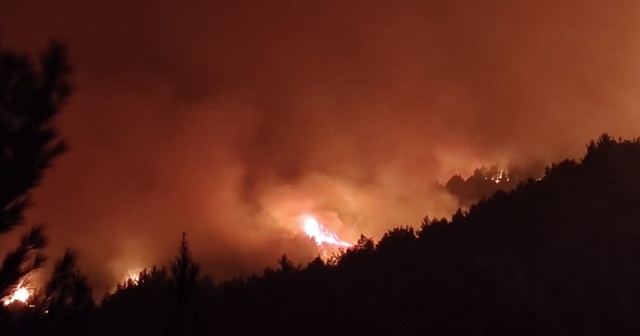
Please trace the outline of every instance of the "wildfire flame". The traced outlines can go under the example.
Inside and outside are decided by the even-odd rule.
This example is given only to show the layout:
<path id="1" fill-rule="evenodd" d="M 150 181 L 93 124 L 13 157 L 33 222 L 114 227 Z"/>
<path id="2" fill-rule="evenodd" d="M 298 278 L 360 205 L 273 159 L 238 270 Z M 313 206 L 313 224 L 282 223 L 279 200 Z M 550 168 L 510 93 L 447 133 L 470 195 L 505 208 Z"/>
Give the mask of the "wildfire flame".
<path id="1" fill-rule="evenodd" d="M 8 305 L 13 303 L 17 301 L 26 304 L 28 299 L 31 295 L 30 291 L 27 288 L 20 286 L 15 290 L 3 301 L 4 305 Z"/>
<path id="2" fill-rule="evenodd" d="M 134 285 L 137 285 L 139 283 L 140 277 L 139 279 L 139 274 L 129 274 L 127 278 L 127 280 L 132 280 L 130 281 L 134 283 Z"/>
<path id="3" fill-rule="evenodd" d="M 140 276 L 139 273 L 131 272 L 129 272 L 124 278 L 123 282 L 121 283 L 125 286 L 124 287 L 132 286 L 136 286 L 138 285 L 140 280 Z"/>
<path id="4" fill-rule="evenodd" d="M 337 246 L 349 247 L 352 245 L 344 241 L 340 240 L 336 234 L 331 232 L 319 223 L 313 216 L 309 215 L 305 215 L 301 217 L 302 226 L 303 230 L 309 238 L 313 238 L 318 246 L 322 246 L 323 244 L 327 244 Z"/>

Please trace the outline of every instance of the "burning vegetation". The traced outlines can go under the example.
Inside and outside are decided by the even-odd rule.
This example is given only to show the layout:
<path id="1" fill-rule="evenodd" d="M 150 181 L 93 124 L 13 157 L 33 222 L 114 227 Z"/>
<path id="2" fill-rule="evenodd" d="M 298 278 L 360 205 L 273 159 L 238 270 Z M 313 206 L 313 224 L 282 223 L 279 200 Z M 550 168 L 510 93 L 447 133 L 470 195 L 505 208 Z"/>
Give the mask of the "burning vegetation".
<path id="1" fill-rule="evenodd" d="M 306 215 L 301 216 L 300 219 L 304 233 L 309 237 L 313 239 L 318 246 L 348 247 L 352 245 L 338 238 L 337 234 L 331 232 L 325 227 L 318 222 L 313 216 L 305 214 Z"/>
<path id="2" fill-rule="evenodd" d="M 27 288 L 20 284 L 13 292 L 2 301 L 4 305 L 9 305 L 15 302 L 24 304 L 28 304 L 28 300 L 33 296 L 33 290 Z"/>

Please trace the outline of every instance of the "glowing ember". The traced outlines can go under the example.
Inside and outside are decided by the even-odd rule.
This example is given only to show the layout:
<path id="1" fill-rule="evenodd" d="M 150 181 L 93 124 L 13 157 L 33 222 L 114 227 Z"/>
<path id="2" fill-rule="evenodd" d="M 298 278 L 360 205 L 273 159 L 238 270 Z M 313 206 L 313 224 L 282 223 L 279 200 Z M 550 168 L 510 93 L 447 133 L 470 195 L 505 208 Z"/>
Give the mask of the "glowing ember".
<path id="1" fill-rule="evenodd" d="M 13 303 L 14 302 L 18 301 L 19 302 L 26 303 L 29 298 L 32 294 L 25 288 L 20 286 L 10 295 L 4 300 L 4 305 L 8 305 Z"/>
<path id="2" fill-rule="evenodd" d="M 324 244 L 347 247 L 352 245 L 339 239 L 337 235 L 329 231 L 323 226 L 313 217 L 309 215 L 305 215 L 301 217 L 303 229 L 307 236 L 314 239 L 317 245 L 320 246 Z"/>

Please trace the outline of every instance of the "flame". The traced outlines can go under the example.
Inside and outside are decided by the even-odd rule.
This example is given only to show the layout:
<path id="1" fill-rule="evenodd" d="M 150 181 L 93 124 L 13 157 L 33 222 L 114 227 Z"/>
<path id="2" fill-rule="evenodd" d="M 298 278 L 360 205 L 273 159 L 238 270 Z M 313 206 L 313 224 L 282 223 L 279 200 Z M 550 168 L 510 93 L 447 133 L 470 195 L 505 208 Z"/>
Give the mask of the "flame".
<path id="1" fill-rule="evenodd" d="M 31 295 L 31 293 L 27 288 L 20 286 L 10 294 L 4 301 L 4 305 L 8 305 L 13 303 L 17 301 L 26 304 L 28 299 Z"/>
<path id="2" fill-rule="evenodd" d="M 319 223 L 313 216 L 309 215 L 303 215 L 301 218 L 302 226 L 303 230 L 309 238 L 313 238 L 318 246 L 326 244 L 337 246 L 350 247 L 352 245 L 344 241 L 340 240 L 336 234 L 331 232 Z"/>
<path id="3" fill-rule="evenodd" d="M 123 282 L 121 283 L 125 286 L 124 287 L 132 286 L 136 286 L 138 285 L 140 280 L 140 276 L 139 273 L 133 272 L 129 272 L 124 278 Z"/>
<path id="4" fill-rule="evenodd" d="M 509 182 L 509 178 L 506 171 L 499 170 L 498 173 L 491 177 L 491 180 L 497 184 L 498 184 L 503 181 L 508 182 Z"/>
<path id="5" fill-rule="evenodd" d="M 128 271 L 125 273 L 120 278 L 121 280 L 117 282 L 115 286 L 112 290 L 112 292 L 116 292 L 117 290 L 135 286 L 139 285 L 140 281 L 140 272 L 132 271 Z"/>
<path id="6" fill-rule="evenodd" d="M 140 279 L 139 274 L 129 274 L 127 277 L 127 283 L 129 279 L 130 280 L 134 285 L 138 285 Z"/>

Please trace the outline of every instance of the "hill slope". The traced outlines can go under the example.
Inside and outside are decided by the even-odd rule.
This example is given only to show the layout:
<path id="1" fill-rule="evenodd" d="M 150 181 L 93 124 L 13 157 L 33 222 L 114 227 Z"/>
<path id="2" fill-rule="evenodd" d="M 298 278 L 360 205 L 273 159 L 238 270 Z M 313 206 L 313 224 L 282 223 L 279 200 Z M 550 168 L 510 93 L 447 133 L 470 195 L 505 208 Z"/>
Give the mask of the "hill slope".
<path id="1" fill-rule="evenodd" d="M 639 140 L 617 141 L 604 134 L 598 141 L 589 144 L 586 155 L 580 162 L 564 161 L 549 167 L 541 181 L 528 180 L 509 193 L 499 192 L 471 207 L 468 213 L 458 212 L 449 220 L 426 219 L 418 232 L 408 227 L 391 230 L 377 244 L 364 236 L 354 248 L 329 263 L 317 259 L 305 267 L 296 267 L 284 257 L 278 270 L 266 270 L 263 276 L 223 283 L 196 296 L 191 305 L 170 315 L 181 324 L 183 332 L 226 335 L 528 335 L 640 335 L 640 238 L 640 144 Z M 93 322 L 97 331 L 127 333 L 117 328 L 119 305 L 142 316 L 158 314 L 153 306 L 145 305 L 138 294 L 128 299 L 124 289 L 96 311 Z M 156 294 L 166 295 L 155 287 Z"/>

